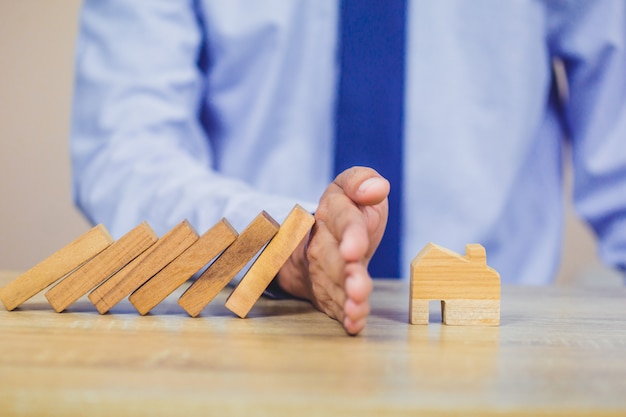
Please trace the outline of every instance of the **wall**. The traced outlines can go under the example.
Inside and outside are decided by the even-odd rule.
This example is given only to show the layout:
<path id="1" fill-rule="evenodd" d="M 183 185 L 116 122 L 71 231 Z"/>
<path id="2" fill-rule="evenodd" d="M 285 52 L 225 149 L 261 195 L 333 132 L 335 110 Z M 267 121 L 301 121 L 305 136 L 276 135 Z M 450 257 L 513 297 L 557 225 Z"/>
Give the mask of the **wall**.
<path id="1" fill-rule="evenodd" d="M 74 208 L 71 199 L 68 142 L 70 98 L 72 83 L 72 65 L 78 0 L 67 0 L 50 2 L 38 0 L 0 0 L 0 220 L 0 269 L 24 269 L 32 266 L 88 229 L 88 224 Z"/>

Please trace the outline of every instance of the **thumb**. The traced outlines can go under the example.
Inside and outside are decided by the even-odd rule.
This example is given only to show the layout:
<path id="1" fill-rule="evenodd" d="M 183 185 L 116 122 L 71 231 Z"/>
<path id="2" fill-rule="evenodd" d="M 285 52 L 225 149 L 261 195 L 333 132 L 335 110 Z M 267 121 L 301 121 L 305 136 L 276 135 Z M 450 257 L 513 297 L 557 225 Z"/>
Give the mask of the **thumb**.
<path id="1" fill-rule="evenodd" d="M 379 204 L 387 198 L 390 190 L 390 183 L 375 170 L 368 167 L 357 166 L 349 168 L 342 172 L 335 178 L 334 183 L 339 186 L 350 199 L 359 205 L 369 206 Z"/>

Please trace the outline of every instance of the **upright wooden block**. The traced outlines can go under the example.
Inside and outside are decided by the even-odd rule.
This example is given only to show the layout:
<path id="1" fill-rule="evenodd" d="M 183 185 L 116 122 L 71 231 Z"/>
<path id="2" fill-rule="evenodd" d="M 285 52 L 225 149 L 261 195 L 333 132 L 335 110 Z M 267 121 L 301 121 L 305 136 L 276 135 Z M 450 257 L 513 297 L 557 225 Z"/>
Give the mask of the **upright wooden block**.
<path id="1" fill-rule="evenodd" d="M 63 311 L 82 296 L 119 270 L 155 243 L 158 237 L 147 223 L 143 222 L 93 258 L 88 262 L 68 276 L 48 291 L 45 295 L 49 302 L 57 312 Z"/>
<path id="2" fill-rule="evenodd" d="M 254 256 L 278 231 L 279 225 L 270 215 L 263 211 L 244 229 L 240 235 L 204 273 L 183 293 L 178 302 L 192 317 L 196 317 Z"/>
<path id="3" fill-rule="evenodd" d="M 101 314 L 104 314 L 162 269 L 198 239 L 198 235 L 188 222 L 184 220 L 167 233 L 148 249 L 103 283 L 89 294 L 89 298 Z"/>
<path id="4" fill-rule="evenodd" d="M 411 272 L 409 314 L 410 324 L 428 324 L 430 300 L 441 300 L 443 321 L 445 325 L 499 325 L 500 317 L 500 278 L 498 273 L 487 265 L 485 248 L 478 244 L 466 244 L 466 257 L 442 247 L 429 242 L 411 262 Z"/>
<path id="5" fill-rule="evenodd" d="M 128 297 L 130 301 L 141 315 L 145 315 L 170 294 L 235 241 L 238 234 L 225 218 L 212 227 L 184 252 Z"/>
<path id="6" fill-rule="evenodd" d="M 12 310 L 53 283 L 78 267 L 102 251 L 113 243 L 113 239 L 103 225 L 97 225 L 90 230 L 44 260 L 20 276 L 0 290 L 0 299 L 8 310 Z"/>
<path id="7" fill-rule="evenodd" d="M 242 318 L 246 316 L 254 304 L 262 294 L 287 260 L 310 230 L 315 221 L 314 216 L 297 204 L 280 227 L 278 232 L 248 271 L 235 289 L 228 298 L 225 306 Z"/>

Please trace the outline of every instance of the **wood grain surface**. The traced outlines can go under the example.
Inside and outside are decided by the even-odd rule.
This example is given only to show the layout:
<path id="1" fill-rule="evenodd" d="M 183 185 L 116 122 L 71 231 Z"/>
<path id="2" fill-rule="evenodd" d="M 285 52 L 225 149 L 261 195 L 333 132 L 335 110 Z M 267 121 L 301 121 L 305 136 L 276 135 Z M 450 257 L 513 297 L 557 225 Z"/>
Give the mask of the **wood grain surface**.
<path id="1" fill-rule="evenodd" d="M 149 248 L 123 268 L 91 292 L 88 297 L 101 314 L 105 314 L 120 301 L 129 295 L 162 269 L 197 240 L 199 236 L 186 219 L 169 231 Z"/>
<path id="2" fill-rule="evenodd" d="M 53 287 L 45 293 L 46 298 L 57 312 L 61 312 L 74 302 L 126 265 L 156 242 L 158 237 L 148 224 L 144 222 L 133 229 Z"/>
<path id="3" fill-rule="evenodd" d="M 281 225 L 279 230 L 253 264 L 228 298 L 225 304 L 227 308 L 242 318 L 246 316 L 255 303 L 263 293 L 281 268 L 313 226 L 315 221 L 314 216 L 297 204 Z"/>
<path id="4" fill-rule="evenodd" d="M 97 225 L 36 265 L 0 289 L 0 300 L 8 310 L 12 310 L 33 296 L 92 258 L 113 243 L 113 239 L 109 233 L 103 225 Z"/>
<path id="5" fill-rule="evenodd" d="M 214 415 L 329 416 L 433 415 L 438 416 L 626 416 L 626 290 L 622 288 L 536 287 L 502 286 L 501 327 L 462 327 L 442 325 L 434 302 L 430 326 L 408 325 L 409 282 L 378 280 L 373 288 L 371 317 L 362 335 L 347 337 L 341 326 L 303 301 L 259 299 L 244 321 L 223 306 L 228 291 L 223 291 L 198 319 L 189 318 L 170 296 L 147 316 L 140 316 L 126 299 L 102 317 L 85 298 L 71 305 L 65 314 L 55 314 L 41 293 L 11 313 L 0 308 L 0 408 L 2 416 L 162 416 L 173 415 L 198 416 Z M 16 277 L 17 273 L 0 273 L 0 287 Z"/>
<path id="6" fill-rule="evenodd" d="M 263 211 L 245 228 L 237 238 L 183 294 L 178 301 L 179 305 L 185 309 L 191 317 L 197 317 L 202 311 L 237 274 L 267 243 L 278 231 L 279 225 L 269 214 Z"/>
<path id="7" fill-rule="evenodd" d="M 226 219 L 223 219 L 205 233 L 179 256 L 134 292 L 129 299 L 140 314 L 145 315 L 158 304 L 225 249 L 236 239 L 238 233 Z"/>

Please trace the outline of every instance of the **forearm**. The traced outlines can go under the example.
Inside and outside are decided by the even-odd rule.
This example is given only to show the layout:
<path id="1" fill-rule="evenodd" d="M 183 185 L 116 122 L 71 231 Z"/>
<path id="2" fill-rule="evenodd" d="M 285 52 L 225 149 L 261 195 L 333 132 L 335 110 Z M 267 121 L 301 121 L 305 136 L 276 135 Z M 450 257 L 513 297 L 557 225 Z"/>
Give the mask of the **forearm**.
<path id="1" fill-rule="evenodd" d="M 599 254 L 606 264 L 626 271 L 626 117 L 626 48 L 623 42 L 615 42 L 626 38 L 626 19 L 623 12 L 624 6 L 618 3 L 584 2 L 585 12 L 575 9 L 562 22 L 563 26 L 559 32 L 559 37 L 554 46 L 564 61 L 569 82 L 569 99 L 565 106 L 565 117 L 572 146 L 574 177 L 574 198 L 577 212 L 588 221 L 599 239 Z M 620 13 L 614 8 L 617 4 L 621 9 Z"/>
<path id="2" fill-rule="evenodd" d="M 88 165 L 74 171 L 75 198 L 80 209 L 95 223 L 103 223 L 118 237 L 145 219 L 161 235 L 183 219 L 188 219 L 200 233 L 207 229 L 223 217 L 227 218 L 237 230 L 242 230 L 249 221 L 263 209 L 280 222 L 296 202 L 304 203 L 288 197 L 264 194 L 256 191 L 241 181 L 224 177 L 176 147 L 155 147 L 151 141 L 136 138 L 128 145 L 111 143 L 99 148 L 91 154 L 74 157 L 91 161 Z"/>
<path id="3" fill-rule="evenodd" d="M 77 54 L 71 141 L 75 200 L 81 209 L 95 223 L 105 223 L 117 237 L 145 219 L 161 234 L 186 217 L 201 232 L 225 216 L 240 231 L 260 210 L 265 210 L 280 222 L 296 202 L 314 209 L 308 202 L 255 191 L 249 178 L 242 180 L 222 175 L 213 168 L 221 162 L 213 152 L 213 145 L 199 117 L 205 99 L 205 75 L 196 63 L 201 49 L 202 30 L 189 4 L 157 0 L 129 2 L 112 0 L 107 2 L 87 1 L 82 9 Z"/>

